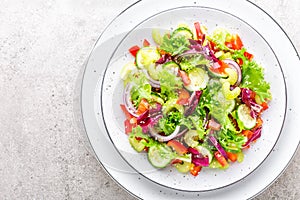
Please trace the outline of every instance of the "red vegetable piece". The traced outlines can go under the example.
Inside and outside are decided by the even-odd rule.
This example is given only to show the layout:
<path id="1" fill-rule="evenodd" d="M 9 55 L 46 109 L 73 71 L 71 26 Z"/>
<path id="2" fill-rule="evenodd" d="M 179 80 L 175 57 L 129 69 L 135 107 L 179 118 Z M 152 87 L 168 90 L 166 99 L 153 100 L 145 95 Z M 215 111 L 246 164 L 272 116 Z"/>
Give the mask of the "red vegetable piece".
<path id="1" fill-rule="evenodd" d="M 196 31 L 196 35 L 198 40 L 202 39 L 203 32 L 202 34 L 200 23 L 199 22 L 195 22 L 194 25 Z"/>
<path id="2" fill-rule="evenodd" d="M 126 118 L 130 120 L 133 116 L 129 113 L 124 104 L 120 104 L 120 106 L 126 117 Z"/>
<path id="3" fill-rule="evenodd" d="M 136 57 L 137 52 L 140 50 L 140 47 L 136 45 L 132 46 L 129 50 L 129 52 L 130 52 L 132 56 Z"/>
<path id="4" fill-rule="evenodd" d="M 196 166 L 193 164 L 191 164 L 190 172 L 193 176 L 197 176 L 198 175 L 202 168 L 201 166 Z"/>
<path id="5" fill-rule="evenodd" d="M 143 44 L 144 47 L 150 46 L 150 42 L 146 39 L 144 39 Z"/>
<path id="6" fill-rule="evenodd" d="M 184 89 L 180 89 L 178 93 L 179 93 L 179 95 L 178 99 L 176 103 L 182 105 L 187 105 L 189 102 L 190 95 L 188 91 Z"/>
<path id="7" fill-rule="evenodd" d="M 228 163 L 224 156 L 222 155 L 221 154 L 219 151 L 216 151 L 214 154 L 215 157 L 220 164 L 224 167 L 228 164 Z"/>
<path id="8" fill-rule="evenodd" d="M 231 36 L 230 40 L 225 42 L 225 45 L 229 48 L 235 50 L 240 50 L 243 46 L 243 44 L 238 34 L 235 34 Z"/>
<path id="9" fill-rule="evenodd" d="M 244 56 L 249 60 L 251 61 L 253 58 L 254 57 L 253 54 L 252 54 L 248 52 L 244 52 Z"/>
<path id="10" fill-rule="evenodd" d="M 186 72 L 181 70 L 179 70 L 179 76 L 181 77 L 183 82 L 185 86 L 189 85 L 191 82 L 191 81 Z"/>
<path id="11" fill-rule="evenodd" d="M 129 119 L 126 119 L 124 122 L 125 129 L 125 133 L 127 134 L 131 133 L 132 129 L 132 128 L 136 127 L 136 123 L 131 123 Z"/>
<path id="12" fill-rule="evenodd" d="M 211 118 L 208 123 L 208 128 L 209 128 L 213 130 L 217 131 L 221 129 L 221 125 L 212 118 Z"/>
<path id="13" fill-rule="evenodd" d="M 188 152 L 188 149 L 180 142 L 176 140 L 170 140 L 167 144 L 167 146 L 169 146 L 173 148 L 178 154 L 182 155 Z"/>
<path id="14" fill-rule="evenodd" d="M 238 155 L 234 153 L 230 152 L 226 152 L 228 157 L 230 161 L 235 162 L 237 159 Z"/>

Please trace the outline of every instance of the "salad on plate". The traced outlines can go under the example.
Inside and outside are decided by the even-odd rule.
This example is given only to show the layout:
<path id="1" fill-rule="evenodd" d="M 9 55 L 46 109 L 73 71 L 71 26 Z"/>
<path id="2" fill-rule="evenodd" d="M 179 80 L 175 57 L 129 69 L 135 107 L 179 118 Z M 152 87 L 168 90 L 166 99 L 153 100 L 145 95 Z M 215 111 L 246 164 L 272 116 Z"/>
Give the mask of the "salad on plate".
<path id="1" fill-rule="evenodd" d="M 130 144 L 136 152 L 147 153 L 149 162 L 156 168 L 175 167 L 179 172 L 191 174 L 197 176 L 203 167 L 225 169 L 235 162 L 243 162 L 244 153 L 261 136 L 263 123 L 262 114 L 267 109 L 272 96 L 270 92 L 270 85 L 264 78 L 263 67 L 254 60 L 254 55 L 247 51 L 239 35 L 222 28 L 216 28 L 210 35 L 205 26 L 196 21 L 193 27 L 182 25 L 172 31 L 163 32 L 157 28 L 152 30 L 153 45 L 146 38 L 141 44 L 130 47 L 129 51 L 132 56 L 132 61 L 124 66 L 121 71 L 121 77 L 124 82 L 123 102 L 120 106 L 126 117 L 124 122 L 125 130 Z"/>

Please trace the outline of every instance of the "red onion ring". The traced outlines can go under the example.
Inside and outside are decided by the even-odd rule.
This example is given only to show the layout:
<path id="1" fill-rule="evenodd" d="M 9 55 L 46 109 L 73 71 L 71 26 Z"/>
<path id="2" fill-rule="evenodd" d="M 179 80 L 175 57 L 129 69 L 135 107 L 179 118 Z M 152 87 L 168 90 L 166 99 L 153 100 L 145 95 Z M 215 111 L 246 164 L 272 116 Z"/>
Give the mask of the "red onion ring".
<path id="1" fill-rule="evenodd" d="M 217 149 L 221 154 L 221 155 L 225 157 L 226 160 L 228 160 L 228 156 L 224 149 L 223 148 L 218 142 L 216 138 L 211 134 L 213 133 L 210 133 L 209 138 L 212 143 Z"/>
<path id="2" fill-rule="evenodd" d="M 148 72 L 147 70 L 142 70 L 143 72 L 146 76 L 149 81 L 150 85 L 155 88 L 160 88 L 160 81 L 155 80 L 152 78 L 151 77 Z"/>
<path id="3" fill-rule="evenodd" d="M 123 100 L 125 107 L 129 113 L 135 117 L 138 117 L 139 115 L 138 116 L 137 111 L 136 109 L 132 103 L 130 96 L 130 94 L 132 87 L 133 87 L 131 83 L 128 83 L 125 88 L 124 91 L 123 96 Z"/>
<path id="4" fill-rule="evenodd" d="M 176 126 L 175 130 L 174 131 L 174 132 L 167 136 L 163 136 L 161 135 L 156 131 L 154 127 L 149 127 L 149 131 L 152 137 L 153 137 L 160 142 L 165 142 L 170 140 L 177 136 L 179 132 L 180 128 L 180 126 Z"/>
<path id="5" fill-rule="evenodd" d="M 238 77 L 238 79 L 234 85 L 237 86 L 239 86 L 241 82 L 242 78 L 242 74 L 241 69 L 239 65 L 239 64 L 234 61 L 230 59 L 226 59 L 222 60 L 222 61 L 227 64 L 232 68 L 236 70 Z"/>

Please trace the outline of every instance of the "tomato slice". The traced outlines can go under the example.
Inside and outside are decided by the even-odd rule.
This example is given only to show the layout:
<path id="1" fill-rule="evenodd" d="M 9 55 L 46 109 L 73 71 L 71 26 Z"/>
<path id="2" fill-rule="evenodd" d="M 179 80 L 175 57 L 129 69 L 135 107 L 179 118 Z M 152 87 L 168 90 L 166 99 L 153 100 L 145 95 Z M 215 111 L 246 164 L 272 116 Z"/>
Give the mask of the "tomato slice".
<path id="1" fill-rule="evenodd" d="M 222 155 L 221 154 L 219 151 L 216 151 L 214 154 L 215 157 L 218 162 L 224 167 L 227 165 L 228 165 L 228 163 L 224 156 Z"/>
<path id="2" fill-rule="evenodd" d="M 189 77 L 185 71 L 179 70 L 179 75 L 182 79 L 183 82 L 186 87 L 188 85 L 192 82 L 191 81 Z"/>
<path id="3" fill-rule="evenodd" d="M 129 113 L 124 104 L 120 104 L 120 106 L 126 117 L 126 118 L 130 120 L 133 116 Z"/>
<path id="4" fill-rule="evenodd" d="M 128 134 L 132 132 L 132 128 L 136 127 L 136 123 L 132 124 L 130 121 L 130 119 L 126 119 L 124 122 L 125 129 L 125 133 Z"/>
<path id="5" fill-rule="evenodd" d="M 180 89 L 178 93 L 179 93 L 179 95 L 178 99 L 176 103 L 182 105 L 187 105 L 189 101 L 190 95 L 188 91 L 184 89 Z"/>
<path id="6" fill-rule="evenodd" d="M 132 46 L 129 50 L 129 52 L 130 52 L 132 56 L 136 57 L 137 52 L 140 50 L 140 47 L 136 45 Z"/>
<path id="7" fill-rule="evenodd" d="M 150 42 L 146 39 L 144 39 L 143 44 L 144 47 L 150 46 Z"/>
<path id="8" fill-rule="evenodd" d="M 149 109 L 150 105 L 147 100 L 143 98 L 140 102 L 137 110 L 137 114 L 139 115 L 143 113 Z"/>
<path id="9" fill-rule="evenodd" d="M 188 149 L 180 142 L 176 140 L 170 140 L 167 144 L 167 146 L 169 146 L 173 148 L 178 154 L 182 155 L 188 152 Z"/>
<path id="10" fill-rule="evenodd" d="M 196 166 L 193 164 L 191 164 L 190 172 L 193 176 L 197 176 L 198 175 L 202 168 L 201 166 Z"/>

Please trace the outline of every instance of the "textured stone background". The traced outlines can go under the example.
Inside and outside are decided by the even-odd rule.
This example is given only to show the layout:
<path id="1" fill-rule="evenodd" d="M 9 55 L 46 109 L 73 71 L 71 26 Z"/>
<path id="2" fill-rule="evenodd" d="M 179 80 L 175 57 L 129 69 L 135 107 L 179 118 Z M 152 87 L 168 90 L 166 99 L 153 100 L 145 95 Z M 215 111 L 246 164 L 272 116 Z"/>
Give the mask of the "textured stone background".
<path id="1" fill-rule="evenodd" d="M 115 1 L 105 0 L 33 0 L 29 1 L 17 0 L 1 0 L 0 15 L 0 134 L 0 199 L 134 199 L 112 181 L 107 175 L 90 152 L 84 134 L 78 130 L 74 121 L 73 100 L 77 77 L 90 51 L 99 35 L 112 19 L 135 0 L 119 0 Z M 262 0 L 253 0 L 275 18 L 287 32 L 298 50 L 300 50 L 300 4 L 298 0 L 278 0 L 274 1 Z M 300 199 L 300 164 L 299 159 L 300 149 L 291 163 L 284 174 L 269 188 L 256 199 Z"/>

